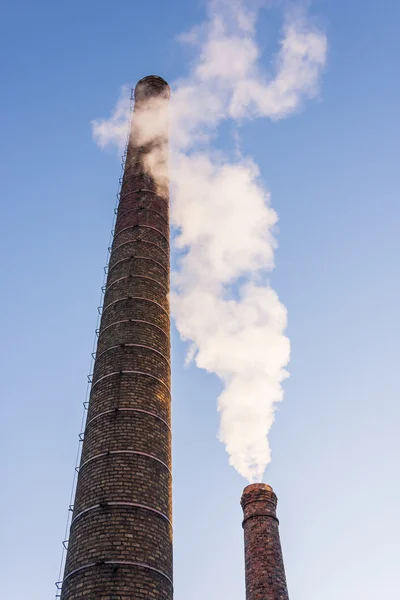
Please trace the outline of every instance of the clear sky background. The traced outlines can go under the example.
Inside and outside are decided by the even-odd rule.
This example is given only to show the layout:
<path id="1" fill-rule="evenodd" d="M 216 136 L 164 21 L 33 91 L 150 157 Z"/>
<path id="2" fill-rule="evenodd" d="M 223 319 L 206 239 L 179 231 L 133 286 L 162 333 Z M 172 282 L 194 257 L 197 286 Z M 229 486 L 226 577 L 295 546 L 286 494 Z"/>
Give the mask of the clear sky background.
<path id="1" fill-rule="evenodd" d="M 398 595 L 400 521 L 399 514 L 399 295 L 399 124 L 400 86 L 398 74 L 400 4 L 395 0 L 314 0 L 311 10 L 328 35 L 329 54 L 319 99 L 306 104 L 302 112 L 277 124 L 259 120 L 242 128 L 243 149 L 257 160 L 279 216 L 279 247 L 272 282 L 289 311 L 289 334 L 292 344 L 291 372 L 271 435 L 273 458 L 265 477 L 278 494 L 281 534 L 291 600 L 371 600 Z M 0 329 L 1 456 L 0 523 L 1 538 L 0 593 L 1 600 L 43 600 L 54 596 L 75 461 L 82 409 L 120 165 L 113 151 L 101 152 L 92 141 L 90 120 L 108 116 L 123 85 L 154 72 L 171 81 L 187 72 L 188 58 L 174 37 L 205 19 L 204 2 L 176 0 L 59 2 L 15 0 L 4 5 L 0 25 L 1 82 L 0 111 L 1 270 Z M 229 465 L 226 452 L 216 438 L 219 418 L 214 405 L 221 388 L 217 379 L 193 367 L 183 368 L 185 349 L 173 331 L 175 600 L 244 600 L 244 581 L 240 497 L 245 482 Z M 259 44 L 267 49 L 277 37 L 278 12 L 262 12 L 259 27 Z"/>

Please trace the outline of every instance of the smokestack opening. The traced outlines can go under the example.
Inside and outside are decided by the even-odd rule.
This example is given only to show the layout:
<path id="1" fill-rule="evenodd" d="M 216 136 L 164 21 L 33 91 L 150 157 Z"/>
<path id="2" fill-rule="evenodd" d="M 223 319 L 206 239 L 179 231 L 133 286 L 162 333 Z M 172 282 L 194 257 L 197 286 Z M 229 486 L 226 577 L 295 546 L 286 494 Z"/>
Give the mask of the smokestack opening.
<path id="1" fill-rule="evenodd" d="M 254 483 L 250 484 L 244 488 L 241 502 L 253 498 L 255 494 L 264 495 L 268 495 L 269 493 L 273 493 L 273 488 L 269 484 L 261 483 Z"/>
<path id="2" fill-rule="evenodd" d="M 168 84 L 162 77 L 154 75 L 148 75 L 140 80 L 136 85 L 134 92 L 135 101 L 136 103 L 146 99 L 146 98 L 151 97 L 160 96 L 168 100 L 170 96 L 170 88 Z"/>

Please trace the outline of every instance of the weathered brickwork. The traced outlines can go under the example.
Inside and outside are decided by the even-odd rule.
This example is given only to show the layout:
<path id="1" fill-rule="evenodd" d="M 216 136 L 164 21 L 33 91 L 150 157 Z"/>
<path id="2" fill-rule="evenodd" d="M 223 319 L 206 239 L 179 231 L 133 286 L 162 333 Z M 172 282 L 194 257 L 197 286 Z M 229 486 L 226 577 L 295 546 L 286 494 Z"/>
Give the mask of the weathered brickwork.
<path id="1" fill-rule="evenodd" d="M 110 258 L 85 431 L 61 594 L 62 600 L 173 600 L 172 580 L 171 407 L 169 280 L 169 201 L 167 187 L 160 188 L 144 169 L 144 159 L 153 146 L 139 147 L 133 134 L 129 144 Z M 170 96 L 168 85 L 160 78 L 151 76 L 139 82 L 135 91 L 136 103 L 133 118 L 149 98 Z M 160 132 L 161 147 L 166 151 L 166 132 Z"/>
<path id="2" fill-rule="evenodd" d="M 252 484 L 245 488 L 242 496 L 241 503 L 244 514 L 243 526 L 244 532 L 245 556 L 246 600 L 289 600 L 279 533 L 279 522 L 276 515 L 277 498 L 271 487 L 265 484 Z"/>

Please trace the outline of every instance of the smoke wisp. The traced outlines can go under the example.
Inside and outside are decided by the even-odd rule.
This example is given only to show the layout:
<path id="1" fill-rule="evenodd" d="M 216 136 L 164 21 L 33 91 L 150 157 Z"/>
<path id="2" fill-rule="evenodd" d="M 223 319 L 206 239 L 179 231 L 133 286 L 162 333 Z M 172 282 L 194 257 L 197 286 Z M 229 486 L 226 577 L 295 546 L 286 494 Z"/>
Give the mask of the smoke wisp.
<path id="1" fill-rule="evenodd" d="M 270 458 L 268 434 L 274 420 L 274 407 L 283 397 L 282 383 L 288 375 L 286 368 L 290 357 L 290 344 L 285 332 L 287 321 L 286 310 L 267 280 L 267 275 L 274 267 L 276 212 L 271 208 L 269 194 L 262 186 L 258 167 L 251 158 L 237 155 L 234 161 L 215 148 L 219 125 L 226 120 L 238 125 L 249 119 L 263 118 L 282 119 L 299 110 L 304 101 L 317 95 L 320 76 L 326 61 L 326 39 L 324 34 L 312 25 L 303 10 L 286 12 L 279 48 L 274 60 L 272 74 L 264 70 L 256 37 L 257 12 L 243 0 L 211 0 L 208 7 L 208 20 L 180 37 L 180 42 L 194 46 L 197 58 L 190 68 L 188 76 L 173 83 L 168 117 L 165 103 L 161 100 L 155 103 L 139 118 L 138 131 L 144 141 L 152 141 L 169 118 L 171 137 L 170 177 L 172 192 L 171 218 L 176 231 L 174 242 L 180 256 L 178 270 L 173 274 L 171 299 L 172 313 L 181 338 L 189 343 L 188 361 L 194 360 L 197 366 L 217 375 L 223 383 L 223 390 L 217 401 L 221 417 L 219 439 L 225 444 L 231 465 L 250 482 L 261 480 Z M 93 121 L 93 135 L 100 147 L 112 143 L 123 144 L 129 121 L 127 94 L 123 94 L 110 120 Z M 165 176 L 164 165 L 151 153 L 147 167 L 160 182 Z"/>

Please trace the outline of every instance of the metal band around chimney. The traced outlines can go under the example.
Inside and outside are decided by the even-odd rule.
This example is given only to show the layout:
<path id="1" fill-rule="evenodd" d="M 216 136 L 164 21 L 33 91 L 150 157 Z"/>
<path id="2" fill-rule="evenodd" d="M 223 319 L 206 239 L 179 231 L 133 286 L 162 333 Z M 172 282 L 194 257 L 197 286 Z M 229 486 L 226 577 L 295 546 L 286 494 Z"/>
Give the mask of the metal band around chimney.
<path id="1" fill-rule="evenodd" d="M 98 383 L 106 378 L 117 375 L 132 374 L 136 374 L 149 377 L 159 382 L 166 388 L 169 393 L 171 393 L 169 386 L 163 381 L 159 378 L 151 374 L 145 372 L 134 370 L 123 370 L 119 371 L 116 371 L 105 375 L 101 377 L 92 383 L 92 390 Z"/>
<path id="2" fill-rule="evenodd" d="M 165 292 L 169 294 L 169 292 L 168 288 L 161 283 L 155 279 L 147 276 L 141 275 L 135 275 L 132 274 L 125 276 L 118 279 L 106 286 L 105 291 L 106 292 L 111 288 L 117 283 L 126 279 L 133 279 L 131 278 L 140 279 L 146 279 L 151 281 L 162 287 Z"/>
<path id="3" fill-rule="evenodd" d="M 117 246 L 109 248 L 111 254 L 112 254 L 120 248 L 124 246 L 124 245 L 138 243 L 143 244 L 143 243 L 156 246 L 158 249 L 162 251 L 165 256 L 169 259 L 168 253 L 160 246 L 156 243 L 148 240 L 144 240 L 139 238 L 127 241 L 122 243 Z"/>
<path id="4" fill-rule="evenodd" d="M 114 240 L 122 233 L 125 231 L 139 227 L 153 230 L 160 234 L 165 240 L 169 248 L 169 242 L 168 238 L 164 235 L 165 234 L 155 227 L 143 224 L 137 225 L 132 225 L 124 228 L 120 230 L 115 233 Z"/>
<path id="5" fill-rule="evenodd" d="M 118 348 L 131 347 L 143 348 L 151 351 L 157 354 L 163 358 L 166 363 L 170 366 L 170 362 L 168 358 L 158 350 L 146 345 L 141 344 L 127 343 L 122 343 L 124 344 L 120 344 L 112 346 L 111 346 L 103 351 L 96 355 L 96 359 L 103 355 L 111 350 Z"/>
<path id="6" fill-rule="evenodd" d="M 155 324 L 149 321 L 138 319 L 126 319 L 122 320 L 116 321 L 112 323 L 101 329 L 100 334 L 99 332 L 99 337 L 107 330 L 111 327 L 124 323 L 140 323 L 144 324 L 149 325 L 156 328 L 161 332 L 163 333 L 165 337 L 169 340 L 169 336 L 168 335 L 162 328 Z"/>
<path id="7" fill-rule="evenodd" d="M 109 274 L 114 268 L 114 267 L 123 262 L 125 262 L 131 260 L 136 260 L 138 259 L 150 261 L 159 266 L 168 274 L 168 269 L 158 261 L 152 258 L 143 256 L 135 255 L 133 255 L 128 257 L 120 259 L 111 265 L 108 270 Z"/>
<path id="8" fill-rule="evenodd" d="M 242 523 L 242 528 L 246 522 L 254 518 L 259 517 L 267 517 L 272 519 L 276 521 L 278 524 L 279 526 L 279 521 L 277 517 L 268 513 L 255 513 L 257 514 L 250 515 L 243 520 Z"/>
<path id="9" fill-rule="evenodd" d="M 146 188 L 140 188 L 132 191 L 135 193 L 144 192 L 153 194 L 160 198 L 166 202 L 169 202 L 169 198 L 167 198 L 159 194 L 157 191 Z"/>
<path id="10" fill-rule="evenodd" d="M 125 211 L 121 209 L 118 213 L 119 217 L 125 216 L 126 215 L 132 212 L 134 212 L 139 215 L 140 213 L 145 211 L 152 212 L 158 215 L 165 223 L 169 228 L 169 224 L 166 218 L 158 211 L 154 209 L 146 207 L 133 207 L 126 210 Z M 140 225 L 140 223 L 137 224 Z"/>
<path id="11" fill-rule="evenodd" d="M 89 563 L 78 568 L 74 570 L 67 574 L 62 583 L 64 585 L 65 581 L 75 574 L 81 571 L 92 567 L 106 565 L 117 565 L 136 566 L 156 572 L 161 575 L 165 578 L 173 585 L 173 581 L 167 574 L 162 571 L 144 563 L 135 562 L 127 561 L 104 561 Z"/>
<path id="12" fill-rule="evenodd" d="M 150 454 L 139 451 L 129 450 L 114 450 L 110 451 L 107 451 L 96 455 L 88 459 L 78 467 L 79 472 L 88 464 L 94 460 L 96 460 L 99 458 L 108 457 L 111 455 L 123 454 L 132 455 L 137 455 L 152 459 L 161 464 L 171 475 L 171 470 L 165 462 L 158 458 Z"/>
<path id="13" fill-rule="evenodd" d="M 165 520 L 172 526 L 171 520 L 165 514 L 158 510 L 148 506 L 139 503 L 121 502 L 103 502 L 89 507 L 83 510 L 74 517 L 71 522 L 71 528 L 76 520 L 85 514 L 90 512 L 96 509 L 108 507 L 110 506 L 115 507 L 127 507 L 138 508 L 152 512 L 160 516 Z"/>
<path id="14" fill-rule="evenodd" d="M 149 415 L 159 420 L 171 431 L 171 429 L 167 421 L 158 415 L 150 411 L 147 411 L 143 409 L 133 408 L 125 408 L 117 407 L 100 413 L 91 419 L 87 422 L 86 427 L 88 427 L 92 422 L 105 415 L 113 413 L 122 412 L 137 412 Z"/>
<path id="15" fill-rule="evenodd" d="M 130 299 L 137 300 L 141 300 L 149 302 L 155 304 L 165 312 L 169 319 L 169 314 L 167 310 L 160 304 L 156 301 L 149 298 L 134 296 L 124 296 L 124 297 L 117 299 L 103 307 L 102 314 L 104 315 L 105 310 L 106 310 L 111 306 L 116 303 L 126 300 Z"/>
<path id="16" fill-rule="evenodd" d="M 165 197 L 157 193 L 156 191 L 145 188 L 140 188 L 142 189 L 138 189 L 127 192 L 120 196 L 120 202 L 124 198 L 132 194 L 140 193 L 143 192 L 147 193 L 151 193 L 160 198 L 165 202 L 169 202 L 169 198 L 165 198 Z M 132 165 L 128 165 L 128 169 L 131 168 Z"/>
<path id="17" fill-rule="evenodd" d="M 165 225 L 169 228 L 169 224 L 166 218 L 158 211 L 152 208 L 147 207 L 143 206 L 144 207 L 135 207 L 124 210 L 122 210 L 118 211 L 119 218 L 124 217 L 129 214 L 133 212 L 136 213 L 137 217 L 138 217 L 138 221 L 137 225 L 140 226 L 141 224 L 139 221 L 140 216 L 145 212 L 151 212 L 155 214 L 160 217 L 162 221 L 164 221 Z M 143 224 L 147 225 L 147 223 Z"/>

